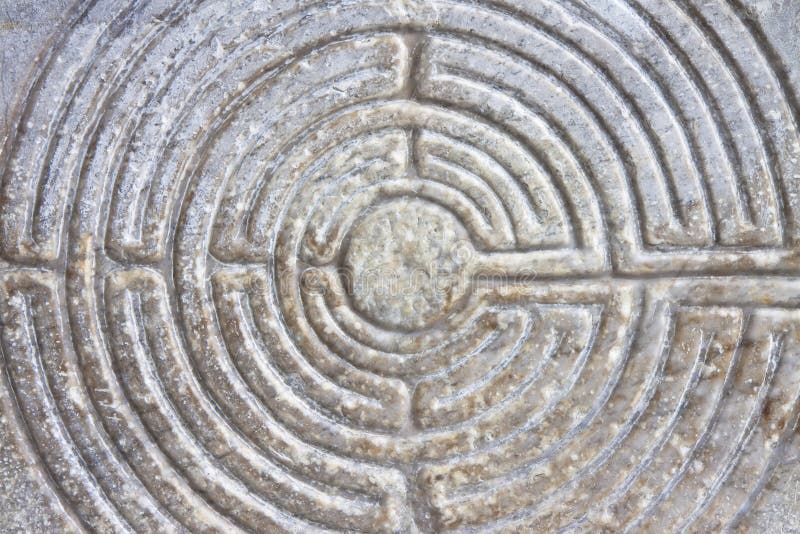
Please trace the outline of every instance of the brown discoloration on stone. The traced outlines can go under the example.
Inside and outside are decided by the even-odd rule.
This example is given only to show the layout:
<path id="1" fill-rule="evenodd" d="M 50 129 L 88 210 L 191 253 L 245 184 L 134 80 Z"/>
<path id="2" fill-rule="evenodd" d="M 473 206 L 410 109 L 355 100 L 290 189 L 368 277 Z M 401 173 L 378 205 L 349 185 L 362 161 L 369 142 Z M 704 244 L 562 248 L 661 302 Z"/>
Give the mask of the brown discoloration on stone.
<path id="1" fill-rule="evenodd" d="M 796 57 L 760 24 L 786 9 L 766 2 L 676 2 L 619 0 L 331 2 L 148 2 L 78 1 L 30 61 L 3 53 L 3 91 L 19 95 L 0 131 L 0 343 L 4 363 L 0 394 L 0 489 L 0 508 L 30 511 L 0 516 L 0 530 L 260 532 L 618 531 L 755 529 L 798 522 L 797 498 L 791 497 L 800 411 L 800 153 Z M 35 26 L 22 5 L 0 12 L 0 42 Z M 32 77 L 6 86 L 5 72 L 17 77 L 26 60 Z"/>

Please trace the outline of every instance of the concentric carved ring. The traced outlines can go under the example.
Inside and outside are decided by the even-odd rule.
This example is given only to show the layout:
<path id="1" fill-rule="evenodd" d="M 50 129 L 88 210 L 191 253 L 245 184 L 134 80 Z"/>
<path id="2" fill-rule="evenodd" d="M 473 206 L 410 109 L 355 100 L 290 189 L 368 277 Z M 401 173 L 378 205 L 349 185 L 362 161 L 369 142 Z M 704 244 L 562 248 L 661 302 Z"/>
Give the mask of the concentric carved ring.
<path id="1" fill-rule="evenodd" d="M 7 372 L 34 455 L 74 524 L 96 531 L 490 531 L 706 529 L 733 528 L 745 518 L 794 441 L 800 410 L 800 152 L 796 102 L 776 53 L 737 0 L 479 1 L 438 0 L 297 2 L 81 0 L 37 60 L 0 159 L 0 319 Z"/>

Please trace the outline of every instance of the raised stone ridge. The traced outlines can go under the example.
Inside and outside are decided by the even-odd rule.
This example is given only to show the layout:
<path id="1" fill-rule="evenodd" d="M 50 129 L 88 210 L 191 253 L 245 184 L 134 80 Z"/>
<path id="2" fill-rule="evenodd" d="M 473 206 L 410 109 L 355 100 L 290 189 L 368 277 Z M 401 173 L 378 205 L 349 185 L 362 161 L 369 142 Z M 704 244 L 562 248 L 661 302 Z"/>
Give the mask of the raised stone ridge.
<path id="1" fill-rule="evenodd" d="M 23 453 L 65 529 L 96 532 L 707 532 L 749 530 L 747 522 L 781 467 L 800 459 L 800 147 L 797 100 L 781 57 L 741 0 L 499 0 L 171 1 L 77 0 L 34 60 L 0 140 L 0 341 L 4 365 L 4 420 L 22 432 Z"/>

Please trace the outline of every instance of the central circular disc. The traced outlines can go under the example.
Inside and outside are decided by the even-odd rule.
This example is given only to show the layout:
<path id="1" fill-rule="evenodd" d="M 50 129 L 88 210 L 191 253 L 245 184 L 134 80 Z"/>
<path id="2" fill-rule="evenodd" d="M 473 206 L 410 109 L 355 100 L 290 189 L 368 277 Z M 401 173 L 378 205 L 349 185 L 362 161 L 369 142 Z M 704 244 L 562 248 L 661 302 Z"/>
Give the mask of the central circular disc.
<path id="1" fill-rule="evenodd" d="M 450 212 L 432 203 L 417 199 L 400 198 L 383 204 L 362 218 L 353 228 L 344 258 L 344 282 L 350 291 L 354 308 L 369 318 L 386 327 L 409 331 L 426 328 L 452 311 L 455 305 L 465 294 L 468 283 L 465 266 L 471 251 L 466 230 Z"/>

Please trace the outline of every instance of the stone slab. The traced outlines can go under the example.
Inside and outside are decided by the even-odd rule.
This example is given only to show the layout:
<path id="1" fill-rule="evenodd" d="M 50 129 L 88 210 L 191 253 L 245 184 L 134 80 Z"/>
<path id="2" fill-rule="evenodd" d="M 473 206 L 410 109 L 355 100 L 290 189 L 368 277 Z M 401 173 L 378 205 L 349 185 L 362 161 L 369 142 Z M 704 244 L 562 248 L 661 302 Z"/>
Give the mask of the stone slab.
<path id="1" fill-rule="evenodd" d="M 779 0 L 308 1 L 0 1 L 0 489 L 0 531 L 509 532 L 800 531 L 800 268 L 799 5 Z"/>

